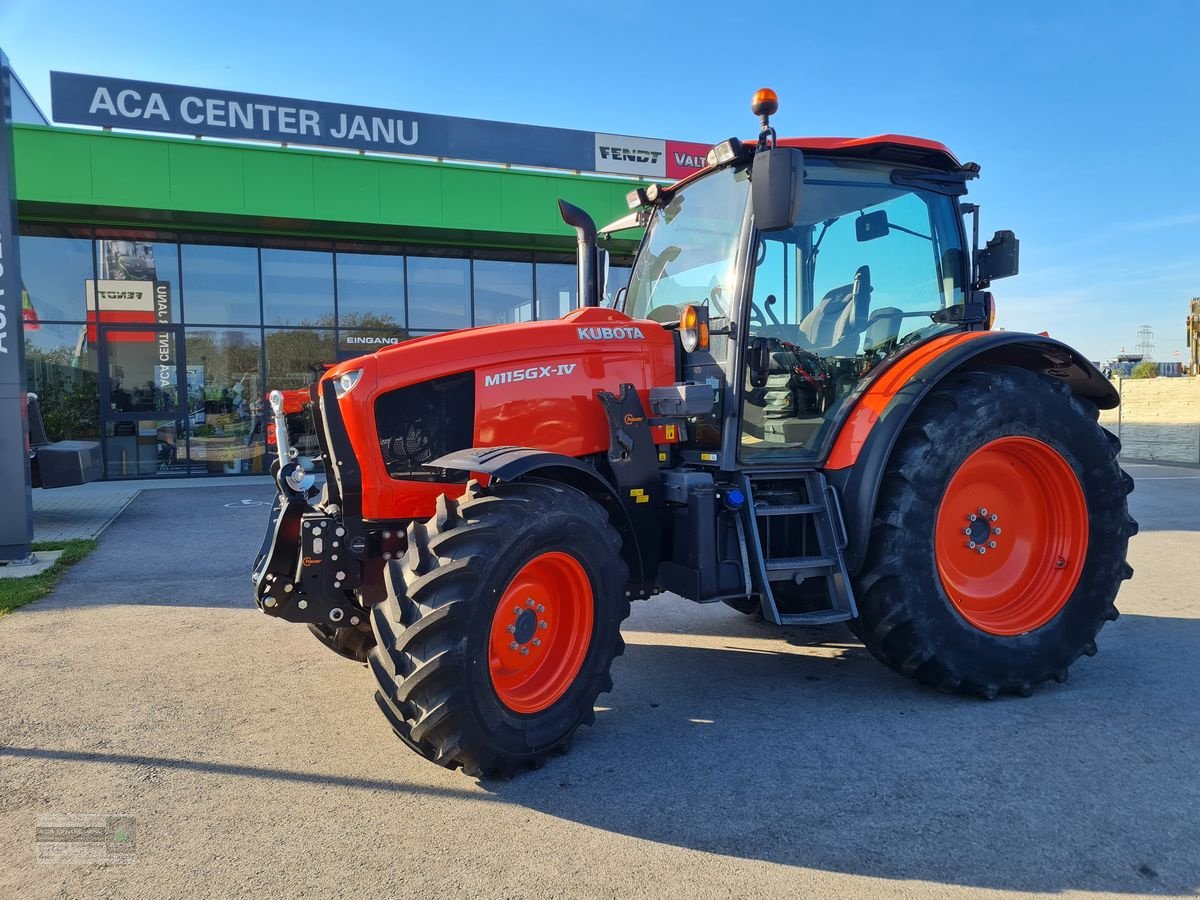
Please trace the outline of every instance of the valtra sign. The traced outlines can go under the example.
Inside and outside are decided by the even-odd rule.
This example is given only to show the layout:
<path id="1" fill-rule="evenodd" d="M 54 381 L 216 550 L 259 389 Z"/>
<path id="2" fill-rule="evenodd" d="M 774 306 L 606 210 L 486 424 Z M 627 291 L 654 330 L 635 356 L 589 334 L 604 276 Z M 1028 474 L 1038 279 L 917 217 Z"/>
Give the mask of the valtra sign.
<path id="1" fill-rule="evenodd" d="M 187 135 L 363 150 L 450 159 L 665 178 L 673 171 L 685 174 L 698 169 L 668 162 L 673 141 L 430 114 L 62 72 L 51 72 L 52 116 L 55 122 Z M 704 162 L 702 153 L 689 159 Z M 701 146 L 678 143 L 679 148 Z"/>

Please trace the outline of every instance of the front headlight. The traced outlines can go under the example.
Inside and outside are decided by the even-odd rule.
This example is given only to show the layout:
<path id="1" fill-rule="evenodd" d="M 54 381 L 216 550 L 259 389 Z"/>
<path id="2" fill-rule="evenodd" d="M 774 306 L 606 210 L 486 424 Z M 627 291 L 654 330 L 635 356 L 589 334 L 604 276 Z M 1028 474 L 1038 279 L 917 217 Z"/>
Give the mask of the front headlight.
<path id="1" fill-rule="evenodd" d="M 334 388 L 336 397 L 340 399 L 349 393 L 358 383 L 363 373 L 362 369 L 343 373 L 334 380 Z"/>

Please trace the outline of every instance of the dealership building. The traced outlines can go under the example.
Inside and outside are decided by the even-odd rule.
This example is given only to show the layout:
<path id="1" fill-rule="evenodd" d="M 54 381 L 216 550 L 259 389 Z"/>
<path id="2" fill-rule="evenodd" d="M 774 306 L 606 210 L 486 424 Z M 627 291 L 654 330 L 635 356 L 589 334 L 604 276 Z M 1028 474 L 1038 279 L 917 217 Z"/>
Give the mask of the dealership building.
<path id="1" fill-rule="evenodd" d="M 100 441 L 106 479 L 265 473 L 271 462 L 264 411 L 265 391 L 306 387 L 326 364 L 420 335 L 461 328 L 558 317 L 577 305 L 573 231 L 558 216 L 558 197 L 584 208 L 601 224 L 624 215 L 631 182 L 677 178 L 697 168 L 705 148 L 694 144 L 332 104 L 51 72 L 53 125 L 15 79 L 12 90 L 12 162 L 17 200 L 26 386 L 38 394 L 49 437 Z M 632 239 L 611 246 L 610 295 L 628 278 Z"/>

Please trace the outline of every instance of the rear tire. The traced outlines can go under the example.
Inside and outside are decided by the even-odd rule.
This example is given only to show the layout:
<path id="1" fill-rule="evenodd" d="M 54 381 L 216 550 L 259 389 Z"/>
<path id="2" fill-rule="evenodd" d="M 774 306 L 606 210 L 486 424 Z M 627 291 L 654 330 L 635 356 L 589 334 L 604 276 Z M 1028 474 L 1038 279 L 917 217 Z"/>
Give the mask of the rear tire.
<path id="1" fill-rule="evenodd" d="M 1134 482 L 1118 465 L 1119 441 L 1096 424 L 1098 409 L 1076 397 L 1063 382 L 1019 368 L 997 367 L 959 373 L 934 389 L 913 415 L 896 444 L 881 486 L 865 563 L 854 582 L 860 615 L 852 627 L 871 653 L 897 672 L 948 691 L 975 693 L 989 699 L 1004 691 L 1027 695 L 1043 680 L 1066 681 L 1068 668 L 1078 657 L 1096 653 L 1095 637 L 1105 622 L 1118 617 L 1114 601 L 1121 582 L 1133 574 L 1126 561 L 1128 538 L 1138 531 L 1125 499 Z"/>
<path id="2" fill-rule="evenodd" d="M 555 483 L 533 480 L 482 488 L 472 481 L 461 499 L 439 497 L 437 514 L 426 522 L 409 526 L 407 555 L 390 562 L 385 572 L 387 598 L 370 612 L 377 645 L 369 652 L 369 664 L 379 684 L 376 700 L 401 740 L 428 758 L 448 768 L 461 767 L 468 775 L 509 774 L 522 765 L 539 765 L 550 752 L 564 750 L 578 726 L 593 723 L 596 696 L 611 689 L 610 665 L 625 648 L 619 634 L 620 622 L 629 615 L 628 570 L 620 555 L 621 541 L 602 507 L 581 492 Z"/>

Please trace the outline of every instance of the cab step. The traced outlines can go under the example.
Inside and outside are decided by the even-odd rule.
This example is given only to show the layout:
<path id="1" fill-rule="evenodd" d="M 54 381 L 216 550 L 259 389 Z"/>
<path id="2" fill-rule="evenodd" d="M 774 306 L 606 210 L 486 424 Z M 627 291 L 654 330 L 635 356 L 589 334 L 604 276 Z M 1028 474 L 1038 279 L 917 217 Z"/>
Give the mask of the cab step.
<path id="1" fill-rule="evenodd" d="M 755 506 L 755 516 L 785 516 L 814 514 L 822 511 L 824 507 L 820 504 L 815 503 L 774 505 L 760 503 Z"/>
<path id="2" fill-rule="evenodd" d="M 765 565 L 769 579 L 773 581 L 788 580 L 795 577 L 812 577 L 832 574 L 836 565 L 836 559 L 829 556 L 808 556 L 806 557 L 785 557 L 766 560 Z"/>
<path id="3" fill-rule="evenodd" d="M 743 473 L 740 486 L 746 499 L 743 511 L 750 575 L 765 619 L 780 625 L 825 625 L 856 618 L 858 613 L 842 552 L 848 541 L 838 496 L 819 471 L 811 470 L 782 476 L 776 473 Z M 824 578 L 829 608 L 795 613 L 782 611 L 774 593 L 787 581 L 803 582 L 810 578 Z M 781 532 L 786 535 L 799 533 L 802 537 L 793 544 L 789 536 L 787 549 L 799 555 L 771 556 L 769 548 L 784 549 L 771 536 Z M 762 489 L 756 499 L 756 487 Z"/>
<path id="4" fill-rule="evenodd" d="M 831 624 L 849 620 L 852 616 L 845 610 L 826 609 L 828 610 L 818 610 L 792 614 L 780 614 L 780 624 L 785 625 L 817 626 Z"/>

